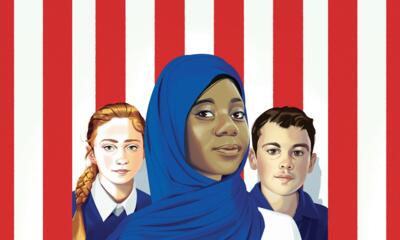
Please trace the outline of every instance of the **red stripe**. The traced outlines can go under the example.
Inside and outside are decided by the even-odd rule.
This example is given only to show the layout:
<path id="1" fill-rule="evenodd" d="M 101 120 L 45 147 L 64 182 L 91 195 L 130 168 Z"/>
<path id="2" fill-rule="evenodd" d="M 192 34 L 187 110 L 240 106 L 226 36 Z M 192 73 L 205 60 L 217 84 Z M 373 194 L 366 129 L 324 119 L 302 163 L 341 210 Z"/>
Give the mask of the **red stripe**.
<path id="1" fill-rule="evenodd" d="M 167 1 L 161 0 L 156 0 L 155 3 L 155 79 L 157 79 L 160 73 L 167 63 L 176 57 L 183 55 L 185 46 L 184 43 L 184 0 L 171 0 Z"/>
<path id="2" fill-rule="evenodd" d="M 357 0 L 329 0 L 329 28 L 328 26 L 329 42 L 329 65 L 328 69 L 329 75 L 329 86 L 328 98 L 329 108 L 328 112 L 329 118 L 328 136 L 329 148 L 329 219 L 329 239 L 357 239 Z"/>
<path id="3" fill-rule="evenodd" d="M 399 183 L 397 173 L 400 166 L 400 155 L 397 149 L 398 145 L 398 138 L 400 135 L 400 125 L 397 120 L 400 119 L 400 109 L 398 105 L 400 101 L 400 96 L 399 92 L 400 88 L 400 33 L 400 2 L 397 0 L 388 0 L 387 3 L 387 240 L 395 240 L 400 239 L 400 234 L 399 230 L 398 217 L 400 214 L 400 205 L 399 207 L 400 198 Z"/>
<path id="4" fill-rule="evenodd" d="M 2 192 L 2 197 L 0 197 L 0 204 L 2 216 L 0 222 L 0 231 L 2 234 L 2 239 L 8 240 L 14 238 L 14 193 L 13 189 L 14 185 L 14 128 L 14 46 L 14 5 L 13 0 L 6 0 L 0 2 L 0 30 L 2 33 L 2 37 L 0 37 L 0 77 L 2 84 L 0 88 L 0 101 L 3 107 L 3 113 L 0 119 L 0 131 L 2 136 L 0 138 L 0 145 L 3 149 L 2 163 L 3 161 L 2 170 L 0 176 L 0 180 Z"/>
<path id="5" fill-rule="evenodd" d="M 125 102 L 125 0 L 116 0 L 112 1 L 104 0 L 96 0 L 96 109 L 106 104 L 116 102 Z"/>
<path id="6" fill-rule="evenodd" d="M 219 0 L 214 2 L 214 51 L 215 55 L 220 56 L 233 66 L 238 72 L 243 82 L 244 80 L 244 5 L 243 0 Z M 244 171 L 240 174 L 244 179 Z"/>
<path id="7" fill-rule="evenodd" d="M 61 0 L 57 1 L 49 0 L 44 0 L 43 3 L 43 233 L 44 239 L 71 239 L 71 207 L 72 137 L 72 0 Z"/>
<path id="8" fill-rule="evenodd" d="M 303 107 L 303 0 L 274 0 L 274 11 L 273 15 L 274 27 L 273 33 L 274 38 L 273 53 L 274 62 L 273 67 L 273 96 L 274 106 L 295 106 L 301 108 Z"/>
<path id="9" fill-rule="evenodd" d="M 243 0 L 219 0 L 214 2 L 214 49 L 215 55 L 220 56 L 232 65 L 237 70 L 243 80 L 244 72 L 244 5 Z"/>

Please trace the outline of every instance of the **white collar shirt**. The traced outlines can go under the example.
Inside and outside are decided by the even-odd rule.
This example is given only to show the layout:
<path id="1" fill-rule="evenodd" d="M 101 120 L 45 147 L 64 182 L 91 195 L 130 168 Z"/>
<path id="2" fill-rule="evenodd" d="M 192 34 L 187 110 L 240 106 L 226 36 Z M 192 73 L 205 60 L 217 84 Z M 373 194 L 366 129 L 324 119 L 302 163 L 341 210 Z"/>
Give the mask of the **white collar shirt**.
<path id="1" fill-rule="evenodd" d="M 115 202 L 112 198 L 106 191 L 101 184 L 98 174 L 95 180 L 92 185 L 91 193 L 96 207 L 103 221 L 103 222 L 112 214 L 119 216 L 124 209 L 127 215 L 131 214 L 135 211 L 137 202 L 137 193 L 135 183 L 134 181 L 132 190 L 130 194 L 123 202 L 119 203 Z"/>

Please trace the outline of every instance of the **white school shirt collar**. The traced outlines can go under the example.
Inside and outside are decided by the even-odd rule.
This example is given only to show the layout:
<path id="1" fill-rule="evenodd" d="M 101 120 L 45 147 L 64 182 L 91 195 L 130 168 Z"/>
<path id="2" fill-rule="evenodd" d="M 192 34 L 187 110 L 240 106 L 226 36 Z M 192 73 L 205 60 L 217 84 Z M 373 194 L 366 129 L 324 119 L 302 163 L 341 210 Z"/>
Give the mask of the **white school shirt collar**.
<path id="1" fill-rule="evenodd" d="M 95 180 L 92 185 L 91 193 L 96 207 L 103 221 L 103 222 L 113 213 L 116 208 L 123 207 L 127 215 L 131 214 L 135 211 L 137 202 L 137 190 L 136 192 L 135 180 L 133 183 L 133 187 L 131 192 L 129 196 L 121 203 L 116 203 L 106 191 L 102 186 L 100 182 L 99 175 L 97 175 Z"/>
<path id="2" fill-rule="evenodd" d="M 259 207 L 258 209 L 264 219 L 265 226 L 263 234 L 261 240 L 279 240 L 283 239 L 290 240 L 301 240 L 301 236 L 297 226 L 293 218 L 288 215 L 270 210 L 261 208 Z"/>

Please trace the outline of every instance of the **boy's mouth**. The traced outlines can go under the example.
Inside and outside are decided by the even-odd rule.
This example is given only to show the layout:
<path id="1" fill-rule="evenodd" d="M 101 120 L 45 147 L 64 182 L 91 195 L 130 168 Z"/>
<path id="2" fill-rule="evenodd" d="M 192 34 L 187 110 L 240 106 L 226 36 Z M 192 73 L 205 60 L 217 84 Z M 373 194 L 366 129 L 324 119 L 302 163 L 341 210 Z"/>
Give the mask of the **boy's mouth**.
<path id="1" fill-rule="evenodd" d="M 293 180 L 295 178 L 291 175 L 287 174 L 281 174 L 279 175 L 273 176 L 283 183 L 287 183 Z"/>

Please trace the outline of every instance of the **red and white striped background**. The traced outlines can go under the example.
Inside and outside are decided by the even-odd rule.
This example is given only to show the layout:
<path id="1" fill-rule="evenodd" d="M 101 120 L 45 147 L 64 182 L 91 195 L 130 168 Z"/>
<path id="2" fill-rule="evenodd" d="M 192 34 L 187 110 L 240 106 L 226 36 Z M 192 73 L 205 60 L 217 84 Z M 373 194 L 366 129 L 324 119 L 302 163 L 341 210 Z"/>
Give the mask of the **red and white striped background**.
<path id="1" fill-rule="evenodd" d="M 3 106 L 0 128 L 0 145 L 3 151 L 0 179 L 2 193 L 0 204 L 2 215 L 0 222 L 1 239 L 71 239 L 71 189 L 85 165 L 84 138 L 88 120 L 95 108 L 114 101 L 126 101 L 137 106 L 144 116 L 155 79 L 163 66 L 175 56 L 194 53 L 214 53 L 231 62 L 244 79 L 250 125 L 263 110 L 276 105 L 294 105 L 302 108 L 315 119 L 317 133 L 315 150 L 319 157 L 319 166 L 309 178 L 305 186 L 312 194 L 315 200 L 329 206 L 329 239 L 400 239 L 400 233 L 396 228 L 395 218 L 400 214 L 400 191 L 395 175 L 400 166 L 399 152 L 395 150 L 395 138 L 400 135 L 400 128 L 394 121 L 400 117 L 400 109 L 394 102 L 399 102 L 400 60 L 400 3 L 395 0 L 380 1 L 366 0 L 154 0 L 141 1 L 125 0 L 107 1 L 103 0 L 0 0 L 0 100 Z M 243 176 L 249 189 L 257 180 L 257 174 L 246 166 Z"/>

